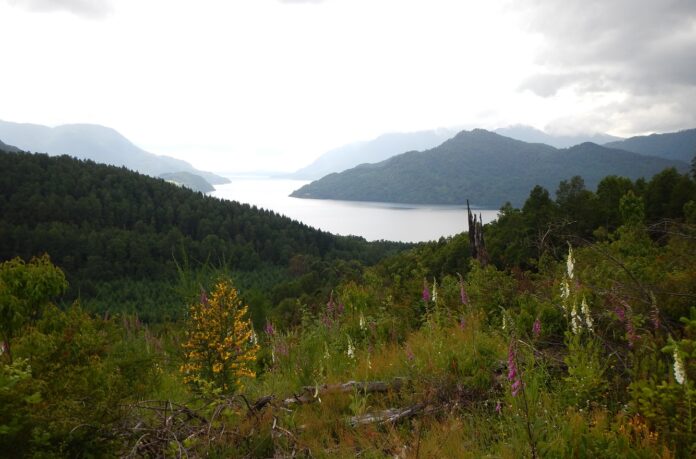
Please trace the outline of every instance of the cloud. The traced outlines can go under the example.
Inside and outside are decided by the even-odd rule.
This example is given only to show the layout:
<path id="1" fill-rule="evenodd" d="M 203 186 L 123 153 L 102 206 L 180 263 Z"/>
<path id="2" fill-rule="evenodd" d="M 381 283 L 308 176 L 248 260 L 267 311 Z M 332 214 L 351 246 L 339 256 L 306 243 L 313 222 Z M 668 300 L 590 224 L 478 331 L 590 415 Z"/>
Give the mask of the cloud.
<path id="1" fill-rule="evenodd" d="M 613 0 L 566 0 L 562 2 L 538 0 L 530 0 L 515 6 L 522 15 L 529 31 L 539 37 L 542 44 L 536 58 L 536 64 L 540 70 L 522 83 L 519 88 L 546 98 L 555 96 L 562 89 L 570 89 L 580 94 L 617 92 L 626 96 L 624 102 L 606 105 L 604 109 L 621 113 L 633 121 L 625 123 L 635 129 L 645 128 L 646 121 L 676 127 L 684 127 L 684 123 L 696 123 L 692 113 L 696 95 L 696 0 Z"/>
<path id="2" fill-rule="evenodd" d="M 112 9 L 110 0 L 3 0 L 11 6 L 15 6 L 33 12 L 53 12 L 62 11 L 89 18 L 100 18 L 105 16 L 110 13 Z"/>
<path id="3" fill-rule="evenodd" d="M 616 0 L 611 2 L 596 0 L 568 0 L 561 2 L 532 2 L 525 8 L 531 32 L 540 34 L 544 40 L 541 53 L 537 56 L 538 64 L 548 70 L 537 75 L 538 81 L 528 81 L 524 87 L 548 96 L 561 87 L 576 83 L 586 83 L 600 78 L 604 83 L 600 89 L 607 89 L 607 85 L 639 91 L 654 91 L 665 85 L 696 86 L 696 65 L 692 65 L 696 57 L 696 3 L 692 0 L 672 0 L 656 2 L 652 0 Z"/>

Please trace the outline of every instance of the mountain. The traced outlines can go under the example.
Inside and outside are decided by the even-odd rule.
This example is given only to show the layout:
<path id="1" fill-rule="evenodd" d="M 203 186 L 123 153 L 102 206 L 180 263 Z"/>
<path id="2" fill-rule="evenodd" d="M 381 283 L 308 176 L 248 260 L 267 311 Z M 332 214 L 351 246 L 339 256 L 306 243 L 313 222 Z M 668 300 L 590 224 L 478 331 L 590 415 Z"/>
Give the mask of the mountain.
<path id="1" fill-rule="evenodd" d="M 603 145 L 610 148 L 617 148 L 643 155 L 647 155 L 682 161 L 689 162 L 696 156 L 696 129 L 690 129 L 672 133 L 656 134 L 632 137 L 621 141 L 611 142 Z"/>
<path id="2" fill-rule="evenodd" d="M 170 173 L 160 174 L 159 177 L 169 182 L 180 186 L 184 186 L 190 189 L 204 193 L 212 192 L 216 189 L 201 176 L 187 172 L 176 172 L 174 173 Z"/>
<path id="3" fill-rule="evenodd" d="M 494 132 L 503 136 L 530 143 L 542 143 L 553 146 L 557 148 L 566 148 L 588 142 L 599 144 L 604 144 L 609 142 L 622 140 L 621 138 L 613 136 L 607 134 L 597 133 L 590 135 L 562 136 L 554 136 L 530 126 L 520 125 L 514 125 L 503 128 L 496 129 Z"/>
<path id="4" fill-rule="evenodd" d="M 228 179 L 211 173 L 197 170 L 187 162 L 166 156 L 155 155 L 139 148 L 115 130 L 104 126 L 88 124 L 74 124 L 58 126 L 53 128 L 47 126 L 0 121 L 0 139 L 26 151 L 43 152 L 52 155 L 66 154 L 81 159 L 89 159 L 100 163 L 124 167 L 155 177 L 163 173 L 179 172 L 184 171 L 199 175 L 212 184 L 229 183 Z"/>
<path id="5" fill-rule="evenodd" d="M 11 145 L 8 145 L 3 142 L 0 139 L 0 150 L 6 152 L 19 152 L 20 150 L 18 148 Z"/>
<path id="6" fill-rule="evenodd" d="M 509 200 L 514 205 L 521 205 L 531 189 L 538 184 L 554 192 L 560 181 L 579 175 L 583 177 L 588 188 L 594 188 L 606 175 L 619 175 L 633 178 L 650 176 L 668 167 L 676 167 L 685 171 L 688 167 L 686 163 L 639 155 L 626 151 L 606 148 L 592 143 L 585 143 L 566 149 L 557 149 L 549 145 L 528 143 L 502 136 L 485 130 L 476 129 L 472 131 L 463 131 L 436 148 L 421 152 L 407 152 L 376 164 L 364 164 L 338 174 L 331 174 L 294 191 L 291 196 L 301 198 L 328 199 L 424 204 L 464 204 L 467 199 L 477 206 L 497 207 Z"/>
<path id="7" fill-rule="evenodd" d="M 429 130 L 406 133 L 390 133 L 382 135 L 370 141 L 353 143 L 328 151 L 309 165 L 291 174 L 291 178 L 302 179 L 318 179 L 328 174 L 345 170 L 363 163 L 374 163 L 379 162 L 406 151 L 423 150 L 435 147 L 455 135 L 458 131 L 454 129 L 444 129 Z"/>

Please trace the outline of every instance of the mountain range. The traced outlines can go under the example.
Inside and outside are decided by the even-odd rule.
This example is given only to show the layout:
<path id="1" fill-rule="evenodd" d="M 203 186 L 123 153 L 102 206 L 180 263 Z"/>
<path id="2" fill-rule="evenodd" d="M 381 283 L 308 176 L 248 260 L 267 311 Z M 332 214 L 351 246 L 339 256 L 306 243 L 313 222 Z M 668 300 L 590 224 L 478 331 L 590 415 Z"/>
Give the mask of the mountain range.
<path id="1" fill-rule="evenodd" d="M 26 151 L 41 152 L 51 155 L 60 155 L 65 154 L 81 159 L 89 159 L 99 163 L 124 167 L 155 177 L 164 173 L 187 172 L 200 176 L 210 183 L 215 184 L 229 183 L 228 179 L 209 172 L 197 170 L 188 162 L 166 156 L 152 154 L 138 147 L 114 129 L 94 124 L 71 124 L 52 127 L 34 124 L 29 124 L 0 121 L 0 140 Z"/>
<path id="2" fill-rule="evenodd" d="M 656 156 L 674 160 L 689 162 L 696 156 L 696 129 L 689 129 L 672 133 L 656 134 L 632 137 L 624 140 L 607 143 L 605 146 L 611 148 L 616 148 L 644 155 Z"/>
<path id="3" fill-rule="evenodd" d="M 343 172 L 328 175 L 293 192 L 291 196 L 301 198 L 328 199 L 423 204 L 464 204 L 467 199 L 476 205 L 496 208 L 508 201 L 515 205 L 521 205 L 533 186 L 539 185 L 554 191 L 560 181 L 581 175 L 589 188 L 594 188 L 606 175 L 619 175 L 631 178 L 649 177 L 669 166 L 684 170 L 689 168 L 685 162 L 643 155 L 614 148 L 609 148 L 588 142 L 568 148 L 562 149 L 539 143 L 527 143 L 481 129 L 469 131 L 463 131 L 439 146 L 422 152 L 416 151 L 407 152 L 375 164 L 363 164 Z"/>
<path id="4" fill-rule="evenodd" d="M 309 165 L 287 176 L 295 179 L 314 180 L 335 172 L 341 172 L 364 163 L 376 163 L 407 151 L 423 151 L 437 146 L 456 135 L 462 129 L 456 128 L 439 128 L 439 129 L 402 133 L 387 133 L 368 141 L 356 142 L 333 149 L 323 154 Z M 619 137 L 598 133 L 594 134 L 567 136 L 554 136 L 532 127 L 524 125 L 516 125 L 497 129 L 493 131 L 504 136 L 530 143 L 543 143 L 559 148 L 564 148 L 587 142 L 602 144 L 607 142 L 621 140 Z"/>

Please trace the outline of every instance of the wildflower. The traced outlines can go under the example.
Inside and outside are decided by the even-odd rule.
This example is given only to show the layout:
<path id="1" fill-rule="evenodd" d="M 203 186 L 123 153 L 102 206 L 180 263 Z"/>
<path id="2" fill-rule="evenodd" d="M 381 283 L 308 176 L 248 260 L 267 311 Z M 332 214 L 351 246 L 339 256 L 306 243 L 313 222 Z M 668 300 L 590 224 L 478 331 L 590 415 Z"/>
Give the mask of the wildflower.
<path id="1" fill-rule="evenodd" d="M 507 315 L 503 314 L 502 321 L 502 330 L 506 330 L 507 328 L 507 323 L 506 316 Z"/>
<path id="2" fill-rule="evenodd" d="M 460 319 L 459 324 L 459 328 L 462 330 L 464 330 L 466 325 L 465 320 L 466 319 L 462 316 Z"/>
<path id="3" fill-rule="evenodd" d="M 560 295 L 562 299 L 566 300 L 569 298 L 570 294 L 570 288 L 568 280 L 565 276 L 563 280 L 561 283 L 561 291 Z M 564 310 L 565 308 L 565 301 L 564 302 Z"/>
<path id="4" fill-rule="evenodd" d="M 438 298 L 437 289 L 437 283 L 435 279 L 433 280 L 432 297 L 432 301 L 435 303 L 437 303 L 437 296 Z"/>
<path id="5" fill-rule="evenodd" d="M 574 261 L 572 247 L 569 243 L 569 248 L 567 260 L 567 272 L 568 278 L 572 280 L 574 276 Z"/>
<path id="6" fill-rule="evenodd" d="M 249 341 L 251 345 L 256 346 L 258 343 L 258 339 L 256 334 L 251 323 L 251 321 L 249 321 L 248 327 L 250 328 L 251 332 L 250 336 Z"/>
<path id="7" fill-rule="evenodd" d="M 541 323 L 539 318 L 537 317 L 533 325 L 533 327 L 532 329 L 534 337 L 537 338 L 540 336 L 541 330 Z"/>
<path id="8" fill-rule="evenodd" d="M 511 389 L 511 394 L 513 397 L 516 396 L 520 389 L 522 384 L 521 380 L 516 363 L 516 354 L 514 346 L 511 341 L 508 352 L 508 380 L 512 382 Z"/>
<path id="9" fill-rule="evenodd" d="M 571 325 L 573 333 L 576 334 L 580 333 L 582 325 L 582 322 L 581 322 L 578 314 L 576 305 L 574 303 L 571 313 Z"/>
<path id="10" fill-rule="evenodd" d="M 330 358 L 330 354 L 329 350 L 328 345 L 325 341 L 324 343 L 324 354 L 323 356 L 325 360 L 329 360 Z"/>
<path id="11" fill-rule="evenodd" d="M 585 322 L 589 331 L 592 332 L 593 330 L 593 321 L 590 314 L 589 307 L 584 296 L 583 296 L 581 304 L 581 311 L 583 315 L 585 318 Z"/>
<path id="12" fill-rule="evenodd" d="M 365 322 L 365 318 L 362 312 L 360 312 L 359 321 L 359 326 L 362 331 L 365 331 L 366 329 Z"/>
<path id="13" fill-rule="evenodd" d="M 684 365 L 680 355 L 676 346 L 675 346 L 673 355 L 674 359 L 674 374 L 676 382 L 681 385 L 685 383 L 685 374 Z"/>
<path id="14" fill-rule="evenodd" d="M 348 337 L 348 343 L 347 352 L 347 356 L 352 359 L 355 357 L 354 351 L 355 352 L 352 341 L 350 337 Z"/>
<path id="15" fill-rule="evenodd" d="M 265 333 L 269 336 L 274 336 L 275 332 L 273 324 L 269 321 L 267 321 L 264 329 Z"/>
<path id="16" fill-rule="evenodd" d="M 424 279 L 423 283 L 424 285 L 423 287 L 422 298 L 426 303 L 430 302 L 430 292 L 427 283 L 428 282 Z"/>
<path id="17" fill-rule="evenodd" d="M 500 401 L 497 401 L 496 405 L 495 410 L 497 414 L 501 414 L 502 410 L 502 405 Z"/>
<path id="18" fill-rule="evenodd" d="M 516 354 L 515 349 L 511 341 L 508 352 L 508 381 L 512 381 L 517 378 Z"/>

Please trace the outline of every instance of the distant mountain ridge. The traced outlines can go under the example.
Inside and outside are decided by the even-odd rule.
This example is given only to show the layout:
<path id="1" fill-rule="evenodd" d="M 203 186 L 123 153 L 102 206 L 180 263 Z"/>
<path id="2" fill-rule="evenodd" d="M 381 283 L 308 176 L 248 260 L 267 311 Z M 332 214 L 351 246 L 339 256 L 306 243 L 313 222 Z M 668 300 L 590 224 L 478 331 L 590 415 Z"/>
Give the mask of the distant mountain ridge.
<path id="1" fill-rule="evenodd" d="M 290 177 L 298 179 L 317 179 L 331 173 L 343 171 L 364 163 L 374 163 L 379 162 L 406 151 L 429 149 L 439 145 L 456 134 L 458 130 L 451 128 L 438 129 L 404 133 L 389 133 L 381 135 L 373 140 L 348 144 L 326 152 L 309 165 L 291 174 Z"/>
<path id="2" fill-rule="evenodd" d="M 215 191 L 215 188 L 201 176 L 187 172 L 183 172 L 168 173 L 160 174 L 159 178 L 161 178 L 171 183 L 204 193 Z"/>
<path id="3" fill-rule="evenodd" d="M 20 152 L 20 149 L 11 145 L 8 145 L 3 142 L 0 139 L 0 150 L 7 152 Z"/>
<path id="4" fill-rule="evenodd" d="M 549 145 L 523 142 L 481 129 L 461 132 L 438 147 L 422 152 L 407 152 L 376 164 L 364 164 L 338 174 L 332 174 L 306 185 L 292 193 L 292 197 L 422 204 L 464 204 L 467 199 L 477 206 L 498 207 L 507 201 L 520 206 L 534 185 L 540 185 L 554 192 L 560 181 L 576 175 L 582 176 L 588 188 L 594 188 L 606 175 L 622 175 L 630 178 L 649 177 L 668 167 L 676 167 L 683 171 L 688 168 L 687 163 L 640 155 L 622 150 L 606 148 L 592 143 L 585 143 L 566 149 L 557 149 Z"/>
<path id="5" fill-rule="evenodd" d="M 138 147 L 115 130 L 101 125 L 85 124 L 73 124 L 57 126 L 52 128 L 48 126 L 0 121 L 0 140 L 10 143 L 22 150 L 59 155 L 66 154 L 81 159 L 89 159 L 99 163 L 125 167 L 154 177 L 163 173 L 188 172 L 201 176 L 213 184 L 229 183 L 228 179 L 209 172 L 199 171 L 187 162 L 170 157 L 152 154 Z"/>
<path id="6" fill-rule="evenodd" d="M 530 126 L 522 125 L 518 124 L 494 130 L 494 132 L 503 136 L 530 143 L 543 143 L 558 148 L 567 148 L 584 143 L 589 142 L 601 145 L 610 142 L 623 140 L 622 138 L 601 133 L 571 135 L 573 136 L 552 135 Z"/>
<path id="7" fill-rule="evenodd" d="M 647 155 L 688 162 L 696 155 L 696 129 L 689 129 L 672 133 L 656 134 L 632 137 L 621 141 L 611 142 L 603 145 L 610 148 L 617 148 L 643 155 Z"/>

